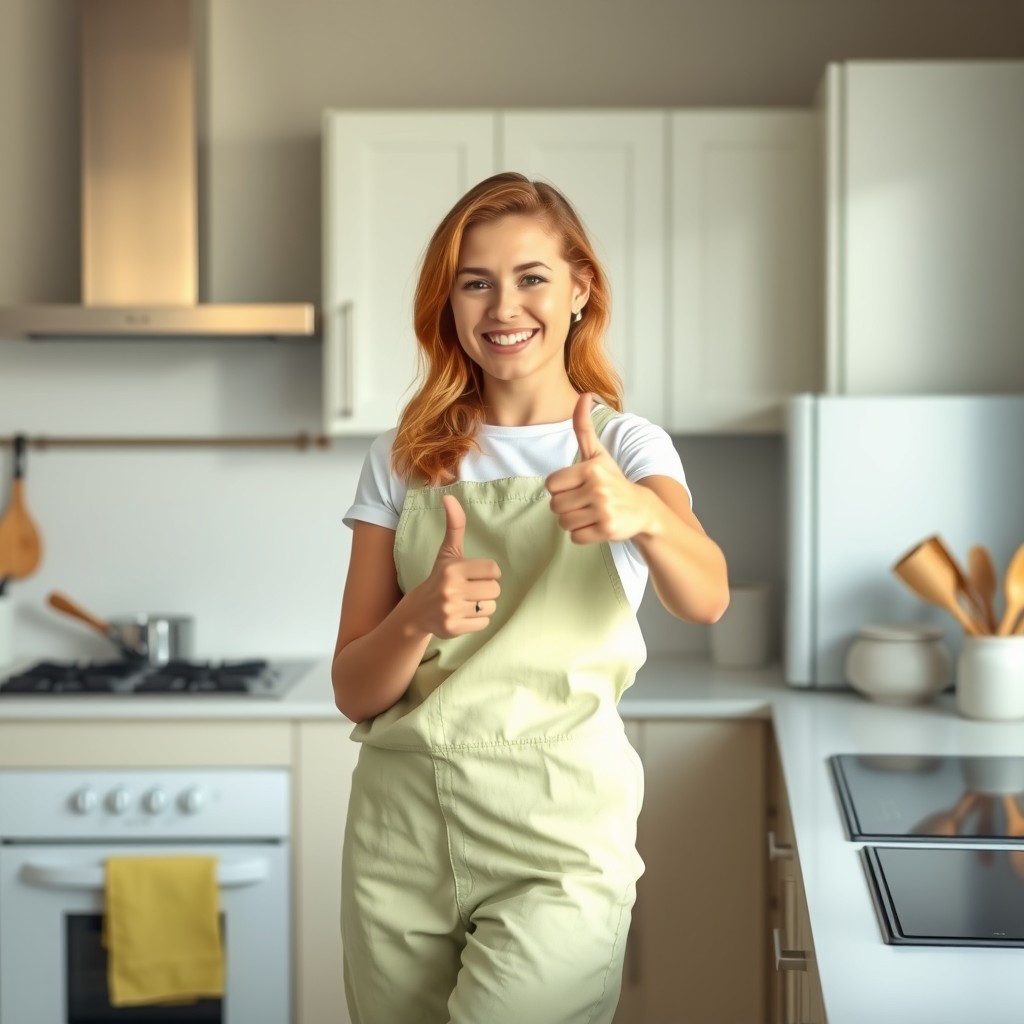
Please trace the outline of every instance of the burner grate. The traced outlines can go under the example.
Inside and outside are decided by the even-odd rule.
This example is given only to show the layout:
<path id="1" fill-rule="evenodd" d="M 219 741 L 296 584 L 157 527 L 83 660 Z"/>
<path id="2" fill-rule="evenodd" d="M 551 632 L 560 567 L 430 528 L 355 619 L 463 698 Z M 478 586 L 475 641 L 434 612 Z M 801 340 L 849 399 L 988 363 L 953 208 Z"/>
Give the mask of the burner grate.
<path id="1" fill-rule="evenodd" d="M 263 658 L 221 662 L 177 660 L 155 668 L 133 661 L 69 663 L 40 662 L 0 682 L 0 695 L 155 695 L 159 696 L 196 695 L 226 696 L 237 695 L 278 696 L 297 677 L 296 666 L 275 666 Z"/>

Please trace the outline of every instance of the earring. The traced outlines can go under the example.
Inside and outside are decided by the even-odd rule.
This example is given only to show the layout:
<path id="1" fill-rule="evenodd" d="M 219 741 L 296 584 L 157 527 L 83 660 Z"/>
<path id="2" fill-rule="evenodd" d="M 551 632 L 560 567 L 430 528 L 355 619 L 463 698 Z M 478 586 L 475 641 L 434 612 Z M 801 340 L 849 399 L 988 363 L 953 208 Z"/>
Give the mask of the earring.
<path id="1" fill-rule="evenodd" d="M 573 313 L 572 320 L 575 324 L 576 323 L 580 322 L 582 318 L 582 311 L 578 310 Z"/>

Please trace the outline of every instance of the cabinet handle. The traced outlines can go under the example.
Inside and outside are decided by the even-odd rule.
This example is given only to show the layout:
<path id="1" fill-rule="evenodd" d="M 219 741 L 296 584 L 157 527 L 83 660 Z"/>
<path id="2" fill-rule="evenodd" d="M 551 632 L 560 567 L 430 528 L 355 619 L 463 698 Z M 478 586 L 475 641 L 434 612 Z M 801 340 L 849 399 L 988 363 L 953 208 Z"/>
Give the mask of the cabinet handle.
<path id="1" fill-rule="evenodd" d="M 341 417 L 350 418 L 354 413 L 354 350 L 353 325 L 354 302 L 346 301 L 338 307 L 339 323 L 339 343 L 341 348 L 340 371 L 342 377 L 341 404 L 338 413 Z"/>
<path id="2" fill-rule="evenodd" d="M 777 971 L 806 971 L 808 964 L 807 951 L 782 949 L 782 929 L 777 927 L 772 930 L 775 963 Z"/>
<path id="3" fill-rule="evenodd" d="M 794 855 L 794 849 L 792 845 L 788 844 L 777 844 L 774 830 L 767 833 L 768 861 L 786 860 L 792 859 Z"/>

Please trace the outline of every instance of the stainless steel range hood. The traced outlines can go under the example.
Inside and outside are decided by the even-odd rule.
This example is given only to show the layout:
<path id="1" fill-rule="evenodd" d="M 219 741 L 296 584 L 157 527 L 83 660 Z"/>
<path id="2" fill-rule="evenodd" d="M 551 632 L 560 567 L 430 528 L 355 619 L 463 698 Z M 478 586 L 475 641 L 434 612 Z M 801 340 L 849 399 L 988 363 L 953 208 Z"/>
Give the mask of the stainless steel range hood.
<path id="1" fill-rule="evenodd" d="M 0 308 L 0 337 L 25 336 L 37 338 L 274 337 L 307 336 L 315 332 L 312 304 L 219 304 L 199 302 L 196 113 L 192 0 L 82 0 L 82 90 L 81 161 L 82 303 Z"/>

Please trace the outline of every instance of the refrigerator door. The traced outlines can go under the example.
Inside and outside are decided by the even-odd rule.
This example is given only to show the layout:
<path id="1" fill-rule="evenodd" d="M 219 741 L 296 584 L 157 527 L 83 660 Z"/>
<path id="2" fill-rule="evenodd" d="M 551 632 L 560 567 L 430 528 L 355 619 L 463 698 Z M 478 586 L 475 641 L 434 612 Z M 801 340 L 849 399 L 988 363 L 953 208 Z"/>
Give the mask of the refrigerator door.
<path id="1" fill-rule="evenodd" d="M 789 684 L 806 687 L 843 687 L 846 651 L 861 626 L 874 623 L 921 622 L 939 625 L 955 658 L 963 633 L 950 614 L 918 599 L 890 571 L 896 560 L 927 535 L 939 533 L 963 564 L 971 544 L 984 543 L 991 549 L 1000 576 L 997 615 L 1002 611 L 1002 571 L 1024 536 L 1024 470 L 1014 452 L 1024 437 L 1024 396 L 800 396 L 790 399 L 787 411 L 788 528 L 785 672 Z"/>

